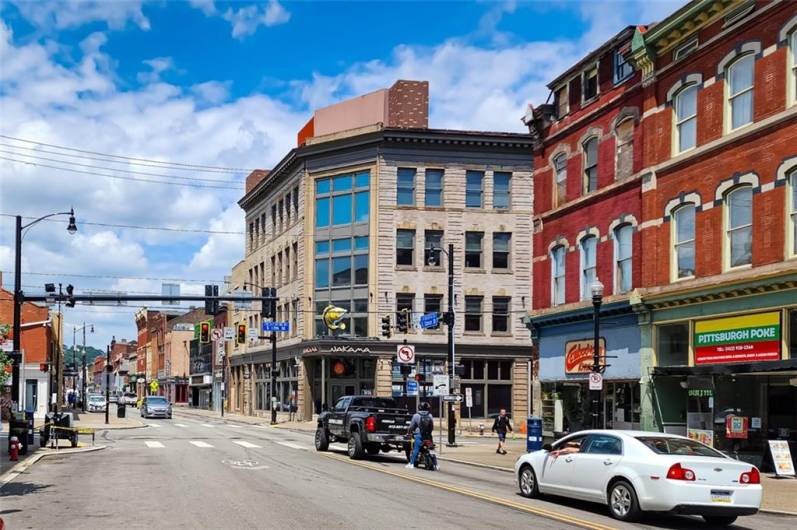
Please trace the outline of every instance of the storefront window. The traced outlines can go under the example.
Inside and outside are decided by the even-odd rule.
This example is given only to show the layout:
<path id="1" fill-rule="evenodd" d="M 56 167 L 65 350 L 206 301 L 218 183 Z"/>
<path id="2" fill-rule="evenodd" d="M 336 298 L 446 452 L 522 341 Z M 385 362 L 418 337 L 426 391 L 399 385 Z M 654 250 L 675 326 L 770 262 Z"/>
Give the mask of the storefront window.
<path id="1" fill-rule="evenodd" d="M 790 329 L 789 348 L 791 358 L 797 358 L 797 309 L 789 311 L 789 331 Z"/>
<path id="2" fill-rule="evenodd" d="M 663 325 L 656 328 L 657 332 L 658 342 L 656 353 L 658 366 L 687 366 L 689 355 L 689 323 L 677 323 L 679 324 Z"/>

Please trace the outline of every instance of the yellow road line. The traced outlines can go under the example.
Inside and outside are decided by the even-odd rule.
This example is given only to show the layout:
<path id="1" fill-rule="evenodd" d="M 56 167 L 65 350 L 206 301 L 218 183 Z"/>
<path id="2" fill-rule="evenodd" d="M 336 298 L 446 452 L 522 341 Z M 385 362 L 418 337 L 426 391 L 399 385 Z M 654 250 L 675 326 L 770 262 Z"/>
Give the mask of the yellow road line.
<path id="1" fill-rule="evenodd" d="M 593 530 L 617 530 L 612 527 L 572 516 L 530 506 L 514 501 L 432 480 L 393 471 L 368 463 L 352 460 L 333 453 L 319 453 L 332 459 L 366 468 L 390 475 L 467 496 L 483 500 L 543 517 Z"/>

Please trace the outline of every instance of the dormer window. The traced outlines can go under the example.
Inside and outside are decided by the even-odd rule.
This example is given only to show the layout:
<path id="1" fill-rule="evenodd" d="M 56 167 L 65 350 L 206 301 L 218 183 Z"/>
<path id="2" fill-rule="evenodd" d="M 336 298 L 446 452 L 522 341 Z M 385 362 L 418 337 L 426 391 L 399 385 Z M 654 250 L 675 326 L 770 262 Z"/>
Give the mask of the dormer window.
<path id="1" fill-rule="evenodd" d="M 560 119 L 569 113 L 569 95 L 568 84 L 566 84 L 555 91 L 555 99 L 556 115 L 558 119 Z"/>
<path id="2" fill-rule="evenodd" d="M 626 59 L 619 50 L 614 50 L 614 84 L 619 84 L 631 76 L 634 71 L 633 65 L 629 62 Z"/>
<path id="3" fill-rule="evenodd" d="M 598 92 L 598 69 L 596 64 L 583 73 L 583 101 L 586 102 L 591 100 L 597 96 Z"/>

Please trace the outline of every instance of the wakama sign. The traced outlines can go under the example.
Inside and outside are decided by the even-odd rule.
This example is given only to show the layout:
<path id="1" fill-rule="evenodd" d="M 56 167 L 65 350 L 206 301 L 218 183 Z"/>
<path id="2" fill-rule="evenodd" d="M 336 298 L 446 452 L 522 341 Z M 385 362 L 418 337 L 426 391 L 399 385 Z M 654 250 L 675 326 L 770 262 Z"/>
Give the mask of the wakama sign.
<path id="1" fill-rule="evenodd" d="M 695 322 L 694 335 L 694 352 L 696 365 L 736 362 L 750 362 L 779 360 L 781 356 L 781 329 L 779 312 L 765 313 L 699 321 Z"/>

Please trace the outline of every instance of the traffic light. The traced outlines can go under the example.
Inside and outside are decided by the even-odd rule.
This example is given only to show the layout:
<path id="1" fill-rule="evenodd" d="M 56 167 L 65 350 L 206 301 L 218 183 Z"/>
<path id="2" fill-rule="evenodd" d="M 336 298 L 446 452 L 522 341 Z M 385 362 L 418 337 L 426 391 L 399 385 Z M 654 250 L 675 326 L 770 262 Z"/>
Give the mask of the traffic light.
<path id="1" fill-rule="evenodd" d="M 219 291 L 218 285 L 205 285 L 205 313 L 208 315 L 216 315 L 219 311 L 219 304 L 218 300 L 212 297 L 218 297 Z"/>
<path id="2" fill-rule="evenodd" d="M 66 286 L 67 299 L 65 305 L 70 308 L 75 307 L 74 292 L 74 287 L 70 284 Z"/>
<path id="3" fill-rule="evenodd" d="M 391 322 L 390 315 L 385 315 L 387 316 L 382 317 L 381 322 L 382 336 L 388 340 L 391 336 Z"/>
<path id="4" fill-rule="evenodd" d="M 261 295 L 264 298 L 271 298 L 267 300 L 262 300 L 261 314 L 263 318 L 272 319 L 276 319 L 276 288 L 262 288 Z"/>
<path id="5" fill-rule="evenodd" d="M 397 327 L 399 332 L 404 334 L 408 333 L 409 329 L 409 311 L 406 307 L 398 312 L 397 319 Z"/>
<path id="6" fill-rule="evenodd" d="M 206 344 L 210 342 L 210 321 L 200 322 L 200 343 Z"/>
<path id="7" fill-rule="evenodd" d="M 238 324 L 237 329 L 237 335 L 236 340 L 237 344 L 246 344 L 247 328 L 247 324 Z"/>

